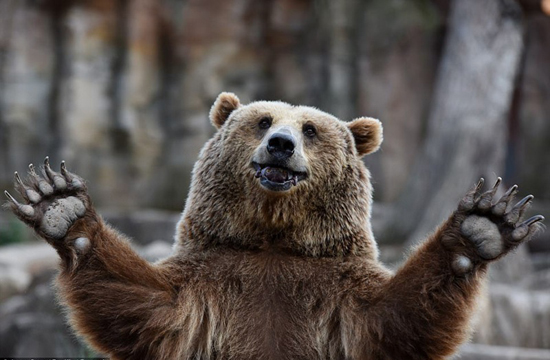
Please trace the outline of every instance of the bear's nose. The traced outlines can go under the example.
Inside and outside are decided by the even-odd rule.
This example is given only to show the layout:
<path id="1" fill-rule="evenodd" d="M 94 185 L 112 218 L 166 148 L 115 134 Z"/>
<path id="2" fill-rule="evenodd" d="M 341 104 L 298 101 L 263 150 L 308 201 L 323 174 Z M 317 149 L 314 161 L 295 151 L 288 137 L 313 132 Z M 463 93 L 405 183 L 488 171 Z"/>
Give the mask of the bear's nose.
<path id="1" fill-rule="evenodd" d="M 269 153 L 279 160 L 285 160 L 289 158 L 293 155 L 295 147 L 295 141 L 293 136 L 289 134 L 279 132 L 272 135 L 269 140 L 267 145 L 267 149 Z"/>

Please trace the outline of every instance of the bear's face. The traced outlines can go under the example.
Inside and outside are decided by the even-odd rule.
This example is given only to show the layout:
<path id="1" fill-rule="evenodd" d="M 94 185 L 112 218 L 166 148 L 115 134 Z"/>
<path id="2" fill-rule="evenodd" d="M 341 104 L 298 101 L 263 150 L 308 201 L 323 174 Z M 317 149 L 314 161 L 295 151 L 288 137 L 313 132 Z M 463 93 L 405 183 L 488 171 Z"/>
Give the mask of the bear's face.
<path id="1" fill-rule="evenodd" d="M 239 168 L 243 170 L 233 175 L 246 177 L 241 182 L 248 183 L 254 178 L 253 184 L 265 191 L 268 195 L 283 196 L 303 187 L 316 191 L 341 180 L 346 168 L 366 154 L 377 150 L 381 141 L 381 127 L 379 121 L 371 118 L 362 118 L 349 123 L 344 123 L 331 115 L 311 107 L 303 106 L 294 106 L 281 102 L 258 101 L 243 107 L 234 94 L 223 93 L 218 98 L 211 111 L 211 122 L 223 132 L 224 149 L 238 155 Z"/>
<path id="2" fill-rule="evenodd" d="M 241 106 L 237 96 L 222 92 L 211 109 L 210 118 L 218 130 L 203 148 L 194 169 L 191 189 L 179 230 L 193 240 L 186 245 L 197 244 L 210 247 L 222 245 L 250 249 L 256 249 L 274 246 L 296 253 L 320 256 L 355 253 L 369 253 L 375 258 L 377 253 L 370 227 L 371 189 L 368 172 L 360 157 L 378 149 L 382 138 L 380 121 L 369 118 L 362 118 L 346 123 L 329 114 L 307 106 L 294 106 L 280 102 L 261 101 Z"/>

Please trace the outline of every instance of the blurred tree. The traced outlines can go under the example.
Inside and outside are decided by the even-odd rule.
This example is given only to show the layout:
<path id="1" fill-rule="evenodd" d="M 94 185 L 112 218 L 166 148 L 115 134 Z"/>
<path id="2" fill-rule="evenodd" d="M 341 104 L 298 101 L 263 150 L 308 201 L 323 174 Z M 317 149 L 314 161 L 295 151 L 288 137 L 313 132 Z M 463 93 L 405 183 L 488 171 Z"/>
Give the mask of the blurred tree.
<path id="1" fill-rule="evenodd" d="M 395 238 L 395 242 L 407 237 L 411 243 L 422 238 L 452 212 L 461 196 L 467 189 L 465 184 L 473 185 L 482 174 L 491 182 L 504 173 L 504 167 L 508 134 L 507 120 L 515 81 L 518 72 L 523 44 L 522 12 L 516 0 L 456 0 L 452 3 L 445 46 L 439 69 L 423 148 L 401 197 L 395 204 L 395 213 L 387 217 L 390 224 L 386 236 Z"/>
<path id="2" fill-rule="evenodd" d="M 65 158 L 72 170 L 90 180 L 92 196 L 98 205 L 132 209 L 147 207 L 181 210 L 187 192 L 191 170 L 200 148 L 213 131 L 207 120 L 208 110 L 219 91 L 235 91 L 244 103 L 256 99 L 279 100 L 316 106 L 346 120 L 363 115 L 378 117 L 384 122 L 386 139 L 380 152 L 366 159 L 374 177 L 377 202 L 392 202 L 403 192 L 390 219 L 388 238 L 401 241 L 414 231 L 413 239 L 431 229 L 450 208 L 466 185 L 482 174 L 490 178 L 504 174 L 505 151 L 514 152 L 517 165 L 504 181 L 513 178 L 536 194 L 550 196 L 546 186 L 550 172 L 537 170 L 544 166 L 550 128 L 544 125 L 548 112 L 547 81 L 536 75 L 548 64 L 548 17 L 543 15 L 540 0 L 345 0 L 341 1 L 309 0 L 252 1 L 248 0 L 130 0 L 110 1 L 4 0 L 0 2 L 0 187 L 11 186 L 13 170 L 23 171 L 29 162 L 36 162 L 48 154 L 54 162 Z M 522 45 L 522 15 L 518 5 L 541 14 L 535 21 L 527 18 L 532 47 L 525 61 L 526 74 L 521 96 L 516 99 L 516 118 L 510 131 L 520 130 L 513 139 L 507 137 L 508 116 Z M 443 37 L 447 45 L 441 54 Z"/>

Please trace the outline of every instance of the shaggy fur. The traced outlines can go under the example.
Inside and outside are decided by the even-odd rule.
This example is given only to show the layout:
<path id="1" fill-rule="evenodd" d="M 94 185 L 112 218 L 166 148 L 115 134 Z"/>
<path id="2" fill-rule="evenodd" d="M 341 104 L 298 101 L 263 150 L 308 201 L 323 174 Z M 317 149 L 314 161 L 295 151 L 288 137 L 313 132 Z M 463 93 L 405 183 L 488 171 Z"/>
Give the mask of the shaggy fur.
<path id="1" fill-rule="evenodd" d="M 416 250 L 394 275 L 380 264 L 370 224 L 371 184 L 361 156 L 376 150 L 383 139 L 380 122 L 366 117 L 347 124 L 319 110 L 277 102 L 256 102 L 243 107 L 234 94 L 223 93 L 211 109 L 211 121 L 219 130 L 203 149 L 194 170 L 191 191 L 177 231 L 177 242 L 172 256 L 156 264 L 149 264 L 134 252 L 126 239 L 103 222 L 92 206 L 82 181 L 64 170 L 65 185 L 46 163 L 46 176 L 54 192 L 41 190 L 42 179 L 32 176 L 25 184 L 18 180 L 17 188 L 28 204 L 20 204 L 12 198 L 11 209 L 57 249 L 63 262 L 57 281 L 60 299 L 69 309 L 71 325 L 96 349 L 116 359 L 440 359 L 452 354 L 469 336 L 469 322 L 484 280 L 488 261 L 482 257 L 486 240 L 499 258 L 533 234 L 540 218 L 517 224 L 501 213 L 502 199 L 492 211 L 486 204 L 488 197 L 479 194 L 480 186 L 468 193 L 456 212 Z M 283 125 L 294 130 L 300 145 L 295 150 L 307 166 L 307 178 L 286 191 L 271 191 L 262 187 L 250 162 L 264 138 Z M 39 222 L 59 198 L 77 197 L 87 207 L 84 215 L 76 220 L 68 218 L 69 230 L 62 239 L 50 238 Z M 473 242 L 468 236 L 479 236 L 488 220 L 502 234 Z M 470 215 L 486 219 L 467 222 L 467 236 L 461 232 L 461 226 Z M 314 126 L 315 134 L 306 136 L 306 129 Z M 269 121 L 269 130 L 258 123 Z M 477 206 L 482 197 L 484 206 Z"/>

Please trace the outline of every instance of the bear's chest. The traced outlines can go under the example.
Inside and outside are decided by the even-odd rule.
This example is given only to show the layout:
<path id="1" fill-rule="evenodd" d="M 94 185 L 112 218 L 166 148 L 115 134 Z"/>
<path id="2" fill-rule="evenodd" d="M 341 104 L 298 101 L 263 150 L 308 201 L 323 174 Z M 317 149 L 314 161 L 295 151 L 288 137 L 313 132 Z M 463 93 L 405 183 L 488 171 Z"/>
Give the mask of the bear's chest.
<path id="1" fill-rule="evenodd" d="M 338 283 L 338 274 L 328 261 L 320 261 L 313 266 L 298 259 L 290 259 L 274 255 L 261 254 L 253 257 L 238 256 L 229 263 L 217 261 L 204 264 L 200 282 L 204 285 L 203 292 L 196 301 L 203 303 L 207 314 L 212 314 L 212 330 L 207 332 L 212 336 L 210 343 L 220 355 L 242 359 L 278 359 L 283 358 L 302 359 L 311 359 L 327 351 L 326 347 L 329 342 L 335 343 L 339 325 L 339 314 L 337 310 L 345 295 Z"/>
<path id="2" fill-rule="evenodd" d="M 288 355 L 283 358 L 297 358 L 296 350 L 305 355 L 305 348 L 311 348 L 314 341 L 313 330 L 317 325 L 314 319 L 318 317 L 315 306 L 319 306 L 319 299 L 314 299 L 314 295 L 303 289 L 294 288 L 288 284 L 277 283 L 277 279 L 273 279 L 273 284 L 262 284 L 255 287 L 244 286 L 242 293 L 232 295 L 231 307 L 227 309 L 227 325 L 224 330 L 225 335 L 230 335 L 230 348 L 237 349 L 249 349 L 256 353 L 265 355 L 272 354 L 266 358 L 279 358 L 283 354 Z"/>

